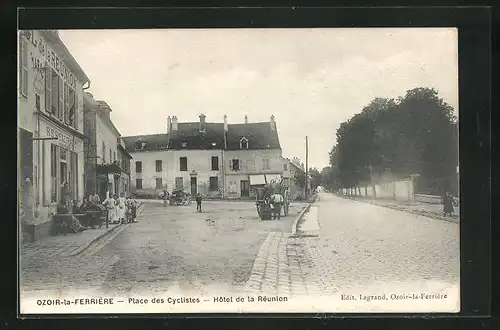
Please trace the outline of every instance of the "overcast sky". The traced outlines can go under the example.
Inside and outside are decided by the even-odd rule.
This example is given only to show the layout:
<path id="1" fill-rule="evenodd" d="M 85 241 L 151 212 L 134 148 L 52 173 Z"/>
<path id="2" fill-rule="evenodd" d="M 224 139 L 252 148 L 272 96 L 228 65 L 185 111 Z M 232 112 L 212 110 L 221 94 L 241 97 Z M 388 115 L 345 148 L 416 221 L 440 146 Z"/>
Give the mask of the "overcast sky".
<path id="1" fill-rule="evenodd" d="M 208 122 L 222 122 L 225 113 L 228 117 L 228 123 L 242 123 L 246 114 L 250 121 L 269 121 L 271 114 L 275 115 L 284 156 L 305 159 L 305 136 L 309 136 L 309 161 L 311 166 L 321 168 L 328 165 L 328 153 L 335 142 L 335 133 L 340 124 L 359 111 L 375 97 L 402 97 L 407 90 L 417 87 L 434 87 L 445 101 L 456 109 L 458 105 L 458 78 L 457 33 L 455 29 L 353 29 L 315 29 L 125 30 L 74 30 L 60 31 L 61 38 L 91 80 L 90 92 L 98 99 L 106 101 L 113 109 L 112 116 L 115 125 L 123 136 L 166 132 L 166 117 L 176 115 L 179 121 L 197 121 L 200 113 L 206 114 Z"/>

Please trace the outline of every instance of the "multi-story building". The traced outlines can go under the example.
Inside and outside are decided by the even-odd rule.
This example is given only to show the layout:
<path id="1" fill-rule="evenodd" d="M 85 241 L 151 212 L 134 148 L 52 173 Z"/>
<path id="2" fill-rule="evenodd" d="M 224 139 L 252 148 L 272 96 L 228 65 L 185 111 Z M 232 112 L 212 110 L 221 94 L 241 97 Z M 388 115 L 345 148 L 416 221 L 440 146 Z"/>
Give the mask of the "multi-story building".
<path id="1" fill-rule="evenodd" d="M 19 185 L 21 192 L 20 202 L 24 211 L 21 221 L 23 233 L 29 232 L 31 239 L 48 234 L 51 219 L 62 200 L 61 188 L 68 182 L 73 199 L 82 200 L 84 193 L 84 152 L 83 109 L 83 86 L 91 82 L 61 40 L 57 32 L 51 29 L 43 31 L 21 31 L 19 35 L 19 99 L 18 104 L 19 158 Z M 28 197 L 23 192 L 28 190 L 32 191 Z"/>
<path id="2" fill-rule="evenodd" d="M 305 170 L 304 164 L 296 157 L 291 159 L 283 158 L 283 168 L 284 172 L 283 174 L 284 182 L 290 189 L 290 195 L 292 200 L 299 199 L 303 199 L 305 196 L 306 181 L 305 176 L 306 175 Z M 309 187 L 310 187 L 310 180 L 306 180 Z"/>
<path id="3" fill-rule="evenodd" d="M 85 163 L 86 195 L 92 194 L 96 192 L 104 199 L 108 191 L 112 194 L 128 193 L 130 185 L 130 162 L 131 156 L 125 149 L 125 144 L 121 139 L 121 135 L 113 123 L 110 116 L 112 110 L 106 102 L 94 99 L 91 93 L 86 92 L 84 98 L 85 134 L 87 137 L 85 144 Z"/>
<path id="4" fill-rule="evenodd" d="M 189 122 L 179 123 L 176 116 L 167 119 L 167 134 L 124 137 L 124 141 L 135 162 L 135 168 L 131 173 L 133 189 L 139 194 L 155 195 L 165 188 L 169 191 L 180 189 L 192 194 L 200 193 L 207 197 L 225 197 L 229 198 L 248 197 L 253 195 L 251 185 L 281 178 L 283 171 L 281 152 L 276 124 L 272 115 L 270 122 L 248 123 L 247 118 L 243 124 L 228 124 L 226 115 L 223 123 L 206 123 L 206 116 L 201 114 L 198 122 Z"/>

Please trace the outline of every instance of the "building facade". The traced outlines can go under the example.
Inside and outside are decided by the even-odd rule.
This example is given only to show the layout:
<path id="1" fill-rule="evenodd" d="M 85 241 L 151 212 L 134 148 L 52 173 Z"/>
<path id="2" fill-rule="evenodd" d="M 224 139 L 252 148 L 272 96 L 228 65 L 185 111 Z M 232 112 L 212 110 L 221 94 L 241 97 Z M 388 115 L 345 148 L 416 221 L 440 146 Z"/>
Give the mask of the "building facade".
<path id="1" fill-rule="evenodd" d="M 290 195 L 292 200 L 301 199 L 305 199 L 305 189 L 306 185 L 305 174 L 306 176 L 304 164 L 296 157 L 291 159 L 283 158 L 283 165 L 284 171 L 283 175 L 285 184 L 290 187 Z M 306 183 L 310 186 L 310 180 Z M 303 176 L 303 179 L 298 178 Z"/>
<path id="2" fill-rule="evenodd" d="M 91 82 L 53 29 L 43 31 L 21 31 L 19 35 L 19 95 L 18 108 L 19 154 L 19 186 L 21 194 L 20 202 L 24 211 L 21 220 L 22 229 L 33 239 L 37 236 L 44 236 L 50 227 L 50 221 L 62 199 L 61 188 L 68 182 L 73 200 L 82 200 L 84 193 L 84 163 L 83 86 Z M 27 199 L 23 191 L 32 190 Z"/>
<path id="3" fill-rule="evenodd" d="M 252 182 L 257 179 L 268 180 L 281 180 L 283 169 L 280 144 L 274 116 L 270 122 L 248 123 L 247 118 L 243 124 L 228 124 L 226 115 L 223 123 L 206 122 L 206 115 L 200 115 L 198 122 L 189 122 L 179 123 L 176 116 L 167 118 L 167 134 L 161 134 L 125 137 L 124 141 L 135 162 L 135 171 L 132 167 L 132 189 L 140 195 L 154 196 L 164 189 L 171 191 L 177 188 L 193 195 L 199 193 L 206 197 L 232 198 L 253 197 Z"/>
<path id="4" fill-rule="evenodd" d="M 121 135 L 113 123 L 110 116 L 112 110 L 106 102 L 94 99 L 91 93 L 86 92 L 84 98 L 85 135 L 88 137 L 85 144 L 85 163 L 86 195 L 98 193 L 103 200 L 108 192 L 119 195 L 121 193 L 128 194 L 130 186 L 130 164 L 131 156 L 126 150 L 124 142 L 121 139 Z"/>

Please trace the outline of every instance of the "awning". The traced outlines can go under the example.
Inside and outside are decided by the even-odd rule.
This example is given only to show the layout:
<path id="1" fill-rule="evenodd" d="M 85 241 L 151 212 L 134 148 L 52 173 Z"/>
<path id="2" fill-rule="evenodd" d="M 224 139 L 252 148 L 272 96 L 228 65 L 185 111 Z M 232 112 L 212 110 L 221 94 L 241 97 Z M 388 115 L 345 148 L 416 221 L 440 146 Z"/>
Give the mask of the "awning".
<path id="1" fill-rule="evenodd" d="M 264 175 L 250 175 L 249 177 L 250 181 L 250 185 L 262 185 L 266 184 Z"/>
<path id="2" fill-rule="evenodd" d="M 266 174 L 267 183 L 271 183 L 273 180 L 277 183 L 281 182 L 281 178 L 282 178 L 281 174 Z"/>

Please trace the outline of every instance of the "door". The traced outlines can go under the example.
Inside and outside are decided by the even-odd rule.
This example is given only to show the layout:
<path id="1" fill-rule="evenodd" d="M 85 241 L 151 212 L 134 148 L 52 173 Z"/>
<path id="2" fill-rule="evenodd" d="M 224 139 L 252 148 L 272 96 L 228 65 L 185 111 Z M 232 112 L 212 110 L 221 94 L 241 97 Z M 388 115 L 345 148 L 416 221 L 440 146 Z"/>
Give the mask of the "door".
<path id="1" fill-rule="evenodd" d="M 195 177 L 191 177 L 191 195 L 193 196 L 197 194 L 197 178 Z"/>
<path id="2" fill-rule="evenodd" d="M 241 180 L 240 183 L 241 193 L 241 197 L 249 197 L 250 188 L 250 184 L 248 180 Z"/>

